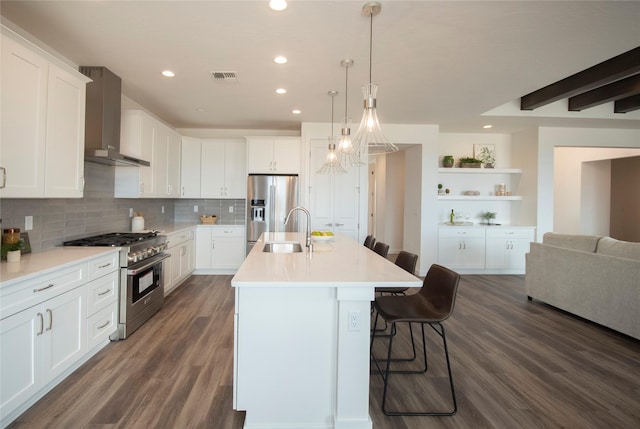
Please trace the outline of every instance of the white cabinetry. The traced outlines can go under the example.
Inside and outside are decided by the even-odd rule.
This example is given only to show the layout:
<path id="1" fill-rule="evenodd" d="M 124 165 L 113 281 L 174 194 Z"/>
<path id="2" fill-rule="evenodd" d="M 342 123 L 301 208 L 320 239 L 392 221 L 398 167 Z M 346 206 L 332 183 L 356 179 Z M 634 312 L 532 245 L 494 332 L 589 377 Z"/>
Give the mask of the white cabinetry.
<path id="1" fill-rule="evenodd" d="M 167 243 L 169 247 L 166 252 L 170 255 L 170 258 L 164 260 L 163 272 L 164 288 L 165 297 L 169 294 L 191 275 L 195 267 L 195 228 L 191 228 L 184 230 L 175 232 L 167 235 Z"/>
<path id="2" fill-rule="evenodd" d="M 485 251 L 485 232 L 483 228 L 441 228 L 439 232 L 439 263 L 452 269 L 480 269 L 484 268 Z"/>
<path id="3" fill-rule="evenodd" d="M 247 139 L 248 141 L 248 173 L 267 174 L 299 174 L 300 170 L 300 138 L 294 137 L 289 138 L 283 137 L 251 137 Z"/>
<path id="4" fill-rule="evenodd" d="M 121 144 L 120 151 L 124 154 L 150 162 L 150 166 L 132 167 L 116 167 L 115 190 L 115 197 L 122 198 L 174 198 L 179 196 L 180 186 L 180 150 L 181 140 L 179 134 L 175 131 L 142 110 L 124 110 L 122 114 L 121 131 Z"/>
<path id="5" fill-rule="evenodd" d="M 493 272 L 500 271 L 506 274 L 521 274 L 525 272 L 525 255 L 529 250 L 531 241 L 534 241 L 534 232 L 533 228 L 507 228 L 493 229 L 488 227 L 486 231 L 486 269 Z"/>
<path id="6" fill-rule="evenodd" d="M 117 251 L 84 262 L 75 264 L 23 281 L 15 282 L 0 289 L 0 397 L 1 426 L 5 426 L 12 420 L 51 389 L 92 354 L 98 352 L 100 344 L 106 345 L 110 334 L 116 331 L 117 293 L 118 276 Z M 101 328 L 93 333 L 92 322 Z"/>
<path id="7" fill-rule="evenodd" d="M 201 157 L 202 161 L 201 176 L 201 198 L 232 198 L 241 199 L 246 198 L 246 192 L 247 184 L 245 162 L 246 164 L 246 144 L 234 141 L 214 140 L 207 139 L 202 141 Z"/>
<path id="8" fill-rule="evenodd" d="M 83 196 L 84 178 L 84 140 L 86 84 L 90 79 L 74 70 L 48 60 L 48 55 L 34 47 L 23 44 L 2 33 L 1 45 L 2 55 L 0 78 L 1 94 L 1 120 L 0 167 L 0 196 L 4 198 L 79 198 Z"/>
<path id="9" fill-rule="evenodd" d="M 236 226 L 215 225 L 207 226 L 198 224 L 196 234 L 196 274 L 210 274 L 235 273 L 244 260 L 246 244 L 245 241 L 245 227 L 240 225 Z"/>
<path id="10" fill-rule="evenodd" d="M 182 137 L 181 158 L 181 198 L 201 198 L 201 140 L 196 138 L 188 137 Z"/>

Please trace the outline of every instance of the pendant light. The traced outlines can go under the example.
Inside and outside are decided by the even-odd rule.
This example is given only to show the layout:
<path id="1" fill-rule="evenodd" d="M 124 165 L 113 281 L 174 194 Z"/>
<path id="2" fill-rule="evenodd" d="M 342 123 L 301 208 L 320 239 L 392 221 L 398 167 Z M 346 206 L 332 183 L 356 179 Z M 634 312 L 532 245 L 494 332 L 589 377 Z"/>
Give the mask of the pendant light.
<path id="1" fill-rule="evenodd" d="M 331 134 L 328 139 L 329 140 L 327 157 L 324 163 L 317 171 L 318 174 L 340 173 L 346 173 L 346 170 L 341 165 L 336 152 L 336 143 L 337 139 L 334 135 L 334 131 L 333 127 L 334 123 L 334 100 L 338 92 L 334 90 L 327 92 L 331 97 Z"/>
<path id="2" fill-rule="evenodd" d="M 356 145 L 356 150 L 362 153 L 368 147 L 368 153 L 374 155 L 395 152 L 399 149 L 385 137 L 381 130 L 376 111 L 376 98 L 378 85 L 373 83 L 371 78 L 372 72 L 372 49 L 373 17 L 381 12 L 381 5 L 377 2 L 368 2 L 362 8 L 363 14 L 370 17 L 370 39 L 369 62 L 369 83 L 363 87 L 364 105 L 364 112 L 362 120 L 358 129 L 354 137 L 354 141 Z"/>
<path id="3" fill-rule="evenodd" d="M 352 166 L 362 166 L 366 164 L 360 159 L 360 156 L 353 143 L 351 136 L 350 123 L 350 119 L 348 115 L 348 79 L 349 67 L 353 65 L 354 61 L 351 59 L 345 59 L 341 61 L 341 65 L 345 68 L 345 108 L 343 126 L 341 130 L 341 135 L 338 147 L 343 156 L 345 166 L 348 164 Z"/>

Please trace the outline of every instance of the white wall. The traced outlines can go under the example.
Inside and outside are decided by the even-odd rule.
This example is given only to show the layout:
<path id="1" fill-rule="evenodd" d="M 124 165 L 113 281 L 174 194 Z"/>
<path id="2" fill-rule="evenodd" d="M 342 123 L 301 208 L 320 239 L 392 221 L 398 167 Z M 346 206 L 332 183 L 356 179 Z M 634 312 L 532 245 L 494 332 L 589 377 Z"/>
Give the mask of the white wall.
<path id="1" fill-rule="evenodd" d="M 611 190 L 611 160 L 605 160 L 599 161 L 586 162 L 582 164 L 582 179 L 580 197 L 580 234 L 610 236 Z"/>
<path id="2" fill-rule="evenodd" d="M 421 201 L 420 201 L 422 177 L 422 145 L 417 145 L 403 151 L 405 158 L 405 181 L 404 195 L 403 244 L 404 250 L 419 255 L 421 246 L 421 234 L 419 233 L 421 222 Z"/>
<path id="3" fill-rule="evenodd" d="M 521 201 L 512 203 L 512 222 L 521 225 L 537 225 L 538 182 L 538 130 L 535 128 L 513 134 L 512 139 L 512 167 L 522 169 L 523 171 L 516 186 L 518 194 L 523 197 Z"/>

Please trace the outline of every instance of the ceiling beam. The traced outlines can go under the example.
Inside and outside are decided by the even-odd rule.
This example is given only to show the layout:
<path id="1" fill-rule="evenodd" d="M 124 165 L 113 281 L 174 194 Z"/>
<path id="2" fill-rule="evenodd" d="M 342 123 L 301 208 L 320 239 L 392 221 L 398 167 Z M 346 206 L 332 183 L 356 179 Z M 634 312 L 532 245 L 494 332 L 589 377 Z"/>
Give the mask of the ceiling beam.
<path id="1" fill-rule="evenodd" d="M 640 94 L 633 96 L 629 97 L 619 100 L 615 101 L 614 106 L 614 113 L 625 113 L 636 110 L 640 109 Z"/>
<path id="2" fill-rule="evenodd" d="M 598 87 L 640 72 L 640 46 L 589 68 L 538 90 L 521 97 L 521 110 L 531 110 L 567 97 L 571 97 Z"/>
<path id="3" fill-rule="evenodd" d="M 640 94 L 640 73 L 636 75 L 605 85 L 584 93 L 569 98 L 568 111 L 579 111 L 608 102 Z"/>

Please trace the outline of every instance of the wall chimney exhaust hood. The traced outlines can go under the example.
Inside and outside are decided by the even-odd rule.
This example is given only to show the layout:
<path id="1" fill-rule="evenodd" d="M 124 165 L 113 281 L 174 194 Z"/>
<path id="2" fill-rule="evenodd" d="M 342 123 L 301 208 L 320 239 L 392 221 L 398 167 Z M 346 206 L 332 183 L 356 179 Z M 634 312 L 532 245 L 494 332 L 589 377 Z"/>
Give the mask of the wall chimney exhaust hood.
<path id="1" fill-rule="evenodd" d="M 121 79 L 105 67 L 97 66 L 81 66 L 78 70 L 93 80 L 86 87 L 85 139 L 85 161 L 114 166 L 150 166 L 150 162 L 125 155 L 120 153 L 121 93 Z"/>

